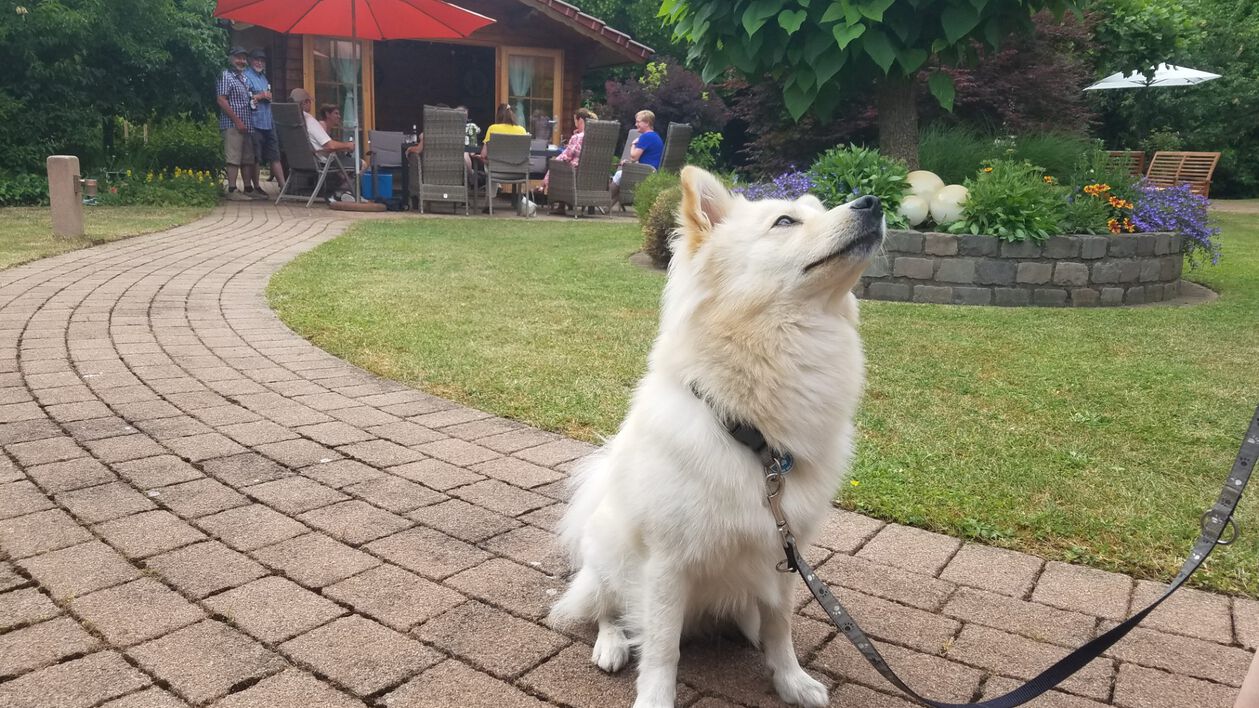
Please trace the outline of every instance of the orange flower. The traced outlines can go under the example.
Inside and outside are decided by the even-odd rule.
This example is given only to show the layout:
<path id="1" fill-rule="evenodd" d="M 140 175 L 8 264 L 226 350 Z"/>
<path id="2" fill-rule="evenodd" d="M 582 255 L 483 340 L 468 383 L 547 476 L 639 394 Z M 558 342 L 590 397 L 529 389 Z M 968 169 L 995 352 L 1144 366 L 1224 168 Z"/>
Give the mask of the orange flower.
<path id="1" fill-rule="evenodd" d="M 981 172 L 987 173 L 991 173 L 994 169 L 991 167 L 984 167 Z"/>
<path id="2" fill-rule="evenodd" d="M 1055 178 L 1048 175 L 1043 176 L 1043 181 L 1047 184 L 1055 184 L 1056 182 Z"/>
<path id="3" fill-rule="evenodd" d="M 1119 223 L 1117 219 L 1112 218 L 1107 221 L 1109 231 L 1113 234 L 1117 234 L 1121 232 L 1121 228 Z"/>
<path id="4" fill-rule="evenodd" d="M 1131 219 L 1125 217 L 1123 221 L 1123 229 L 1129 233 L 1135 232 L 1135 226 Z"/>

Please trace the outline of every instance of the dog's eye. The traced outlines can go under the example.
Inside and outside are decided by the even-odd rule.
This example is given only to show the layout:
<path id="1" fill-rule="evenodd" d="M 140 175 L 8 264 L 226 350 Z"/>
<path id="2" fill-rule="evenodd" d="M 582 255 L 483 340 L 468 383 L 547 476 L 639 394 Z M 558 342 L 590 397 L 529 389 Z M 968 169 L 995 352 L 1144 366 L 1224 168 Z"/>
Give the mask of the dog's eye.
<path id="1" fill-rule="evenodd" d="M 781 215 L 776 221 L 774 225 L 776 227 L 786 227 L 794 225 L 798 223 L 795 219 L 787 215 Z"/>

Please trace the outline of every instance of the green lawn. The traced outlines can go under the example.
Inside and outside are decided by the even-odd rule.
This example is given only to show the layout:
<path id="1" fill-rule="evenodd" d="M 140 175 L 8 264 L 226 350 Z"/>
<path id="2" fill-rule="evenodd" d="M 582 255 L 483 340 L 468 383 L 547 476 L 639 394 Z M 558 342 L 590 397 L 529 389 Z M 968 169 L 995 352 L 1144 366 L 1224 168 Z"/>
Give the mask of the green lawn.
<path id="1" fill-rule="evenodd" d="M 85 207 L 85 237 L 72 239 L 57 239 L 52 234 L 51 223 L 48 207 L 22 207 L 0 208 L 0 269 L 6 268 L 41 258 L 145 233 L 165 230 L 192 221 L 205 215 L 209 210 L 201 207 L 95 207 Z"/>
<path id="2" fill-rule="evenodd" d="M 1191 307 L 1075 310 L 975 308 L 872 302 L 862 304 L 870 383 L 859 421 L 861 434 L 853 486 L 845 485 L 839 501 L 845 508 L 962 537 L 1145 577 L 1171 578 L 1197 534 L 1197 518 L 1217 494 L 1259 395 L 1259 216 L 1222 214 L 1224 261 L 1191 275 L 1222 294 L 1215 303 Z M 370 370 L 483 409 L 588 440 L 615 432 L 654 335 L 662 274 L 637 268 L 625 259 L 640 244 L 636 224 L 428 219 L 364 224 L 296 260 L 272 280 L 269 297 L 283 320 L 321 347 Z M 1199 586 L 1259 597 L 1258 487 L 1243 502 L 1241 542 L 1218 552 L 1196 578 Z"/>

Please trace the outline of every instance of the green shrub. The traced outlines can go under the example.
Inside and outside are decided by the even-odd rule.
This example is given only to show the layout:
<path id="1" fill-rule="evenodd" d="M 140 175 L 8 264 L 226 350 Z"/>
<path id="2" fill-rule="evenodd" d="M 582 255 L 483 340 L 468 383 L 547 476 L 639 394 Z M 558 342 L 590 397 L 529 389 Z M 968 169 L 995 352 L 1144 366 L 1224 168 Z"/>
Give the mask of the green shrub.
<path id="1" fill-rule="evenodd" d="M 134 169 L 159 172 L 172 170 L 177 166 L 181 168 L 218 174 L 224 167 L 223 143 L 216 118 L 212 116 L 206 119 L 194 120 L 184 117 L 168 120 L 151 127 L 147 142 L 135 136 L 129 141 L 128 148 L 130 155 L 128 162 Z"/>
<path id="2" fill-rule="evenodd" d="M 48 197 L 47 178 L 41 175 L 31 174 L 18 174 L 14 175 L 0 175 L 0 207 L 15 206 L 34 206 L 48 204 Z"/>
<path id="3" fill-rule="evenodd" d="M 994 160 L 974 178 L 965 180 L 969 195 L 962 208 L 962 218 L 949 227 L 951 232 L 993 235 L 1007 241 L 1021 241 L 1027 239 L 1042 241 L 1053 233 L 1058 233 L 1066 213 L 1066 202 L 1062 187 L 1047 180 L 1043 170 L 1026 161 Z"/>
<path id="4" fill-rule="evenodd" d="M 813 183 L 813 193 L 821 199 L 827 207 L 834 207 L 865 195 L 873 195 L 881 200 L 888 226 L 903 227 L 907 224 L 898 211 L 899 205 L 908 187 L 906 180 L 908 169 L 904 162 L 882 156 L 878 151 L 850 145 L 846 147 L 835 147 L 822 154 L 811 166 L 809 175 Z"/>
<path id="5" fill-rule="evenodd" d="M 722 140 L 722 134 L 715 132 L 706 132 L 694 137 L 687 148 L 686 163 L 708 170 L 713 170 L 717 165 L 719 159 Z"/>
<path id="6" fill-rule="evenodd" d="M 671 257 L 669 242 L 677 225 L 677 211 L 682 198 L 681 186 L 674 185 L 666 188 L 657 194 L 642 227 L 644 238 L 643 250 L 650 258 L 653 264 L 661 269 L 667 267 Z"/>
<path id="7" fill-rule="evenodd" d="M 1104 234 L 1109 232 L 1108 222 L 1112 213 L 1112 208 L 1105 200 L 1077 191 L 1068 197 L 1065 208 L 1061 227 L 1062 233 L 1075 234 Z"/>
<path id="8" fill-rule="evenodd" d="M 947 184 L 960 184 L 976 174 L 993 149 L 992 140 L 968 128 L 935 124 L 923 131 L 920 137 L 919 157 L 921 168 L 935 173 Z"/>
<path id="9" fill-rule="evenodd" d="M 678 186 L 680 179 L 678 173 L 662 172 L 657 171 L 648 176 L 635 188 L 634 199 L 634 207 L 641 225 L 646 228 L 652 207 L 661 192 L 669 188 Z"/>
<path id="10" fill-rule="evenodd" d="M 100 189 L 98 203 L 104 205 L 192 206 L 215 206 L 221 196 L 220 183 L 217 176 L 205 170 L 187 170 L 176 168 L 171 173 L 159 172 L 147 172 L 143 178 L 136 172 L 129 170 L 123 179 L 108 183 Z"/>
<path id="11" fill-rule="evenodd" d="M 1003 140 L 997 143 L 1009 149 L 998 151 L 992 151 L 984 157 L 992 159 L 1007 158 L 1016 161 L 1025 161 L 1040 167 L 1044 175 L 1048 175 L 1060 180 L 1068 179 L 1083 155 L 1094 150 L 1094 143 L 1084 136 L 1065 133 L 1032 133 L 1015 137 L 1012 141 L 1012 145 Z"/>
<path id="12" fill-rule="evenodd" d="M 1136 198 L 1139 178 L 1132 176 L 1125 166 L 1114 161 L 1098 143 L 1081 155 L 1070 178 L 1070 184 L 1078 188 L 1096 184 L 1109 185 L 1111 194 L 1123 200 L 1132 201 Z"/>

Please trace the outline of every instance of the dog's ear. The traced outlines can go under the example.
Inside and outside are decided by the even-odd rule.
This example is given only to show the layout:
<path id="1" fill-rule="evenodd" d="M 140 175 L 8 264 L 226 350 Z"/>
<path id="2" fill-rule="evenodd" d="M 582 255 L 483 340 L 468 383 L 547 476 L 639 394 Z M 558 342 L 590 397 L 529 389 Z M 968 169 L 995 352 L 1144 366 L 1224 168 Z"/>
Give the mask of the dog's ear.
<path id="1" fill-rule="evenodd" d="M 692 166 L 685 166 L 680 175 L 682 199 L 678 214 L 683 233 L 688 245 L 693 252 L 710 233 L 712 229 L 724 219 L 731 205 L 733 197 L 719 179 L 702 169 Z"/>

